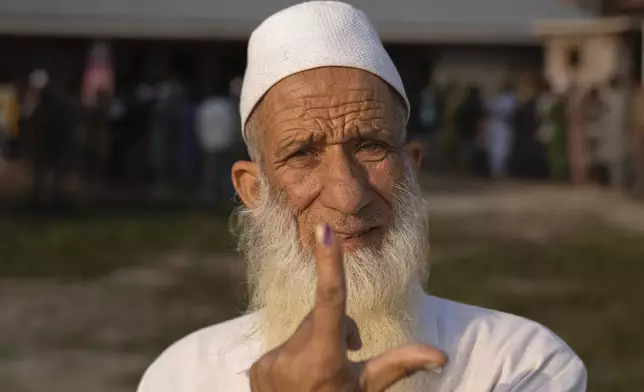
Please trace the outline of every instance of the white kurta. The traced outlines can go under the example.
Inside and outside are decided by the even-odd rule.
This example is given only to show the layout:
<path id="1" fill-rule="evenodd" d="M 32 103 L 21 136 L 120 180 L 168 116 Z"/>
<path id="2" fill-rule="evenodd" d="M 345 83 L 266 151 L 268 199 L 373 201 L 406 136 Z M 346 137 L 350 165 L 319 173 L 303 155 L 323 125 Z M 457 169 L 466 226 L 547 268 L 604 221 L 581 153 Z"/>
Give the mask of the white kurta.
<path id="1" fill-rule="evenodd" d="M 567 345 L 549 330 L 534 322 L 512 315 L 462 304 L 425 295 L 422 301 L 421 331 L 417 340 L 438 347 L 448 354 L 449 362 L 439 375 L 431 375 L 436 379 L 431 392 L 581 392 L 586 390 L 586 373 L 583 363 Z M 261 355 L 261 341 L 244 339 L 248 335 L 256 316 L 252 314 L 195 332 L 176 343 L 164 352 L 147 370 L 137 392 L 249 392 L 250 388 L 246 372 Z"/>

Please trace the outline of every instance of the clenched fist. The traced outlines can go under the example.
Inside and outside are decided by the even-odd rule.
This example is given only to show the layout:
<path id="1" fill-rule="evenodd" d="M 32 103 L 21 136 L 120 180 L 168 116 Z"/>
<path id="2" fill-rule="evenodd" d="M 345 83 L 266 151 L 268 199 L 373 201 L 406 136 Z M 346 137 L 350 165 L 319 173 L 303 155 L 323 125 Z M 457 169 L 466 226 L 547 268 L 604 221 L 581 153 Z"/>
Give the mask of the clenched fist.
<path id="1" fill-rule="evenodd" d="M 396 382 L 421 370 L 439 368 L 445 364 L 447 357 L 439 350 L 428 345 L 414 344 L 389 350 L 363 363 L 354 363 L 348 359 L 347 350 L 359 350 L 362 345 L 356 323 L 346 315 L 346 286 L 341 249 L 328 226 L 318 228 L 316 252 L 317 286 L 314 309 L 304 320 L 293 335 L 282 345 L 266 354 L 253 364 L 249 373 L 252 392 L 382 392 Z"/>

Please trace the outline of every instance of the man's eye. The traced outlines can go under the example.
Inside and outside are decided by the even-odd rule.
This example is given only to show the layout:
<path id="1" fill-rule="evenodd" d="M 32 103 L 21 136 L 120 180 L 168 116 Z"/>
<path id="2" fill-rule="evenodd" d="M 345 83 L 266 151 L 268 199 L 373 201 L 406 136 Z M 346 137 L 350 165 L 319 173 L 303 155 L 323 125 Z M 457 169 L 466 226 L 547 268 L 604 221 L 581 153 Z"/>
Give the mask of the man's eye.
<path id="1" fill-rule="evenodd" d="M 373 142 L 365 142 L 360 145 L 356 154 L 361 160 L 368 161 L 375 161 L 384 159 L 388 155 L 389 151 L 389 147 L 383 143 Z"/>
<path id="2" fill-rule="evenodd" d="M 309 157 L 314 155 L 314 151 L 311 149 L 300 149 L 292 154 L 291 157 L 292 158 L 296 158 Z"/>
<path id="3" fill-rule="evenodd" d="M 372 142 L 368 142 L 361 144 L 359 150 L 367 151 L 380 150 L 386 150 L 386 145 L 385 147 L 382 143 Z"/>
<path id="4" fill-rule="evenodd" d="M 287 160 L 288 164 L 293 167 L 298 167 L 302 168 L 308 166 L 316 161 L 317 153 L 315 149 L 311 148 L 304 148 L 299 150 L 298 150 L 290 155 Z"/>

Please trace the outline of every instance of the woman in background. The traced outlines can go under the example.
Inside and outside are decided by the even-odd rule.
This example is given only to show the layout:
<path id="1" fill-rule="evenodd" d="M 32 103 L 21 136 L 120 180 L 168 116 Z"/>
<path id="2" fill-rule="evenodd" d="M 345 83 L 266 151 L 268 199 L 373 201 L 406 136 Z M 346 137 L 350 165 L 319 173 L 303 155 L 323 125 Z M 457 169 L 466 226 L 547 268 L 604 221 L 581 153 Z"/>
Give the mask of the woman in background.
<path id="1" fill-rule="evenodd" d="M 485 143 L 488 154 L 488 163 L 490 174 L 493 178 L 498 179 L 505 178 L 508 172 L 508 161 L 513 134 L 512 121 L 516 105 L 516 98 L 511 84 L 507 83 L 501 87 L 498 93 L 488 104 L 489 121 L 487 125 L 485 136 Z"/>
<path id="2" fill-rule="evenodd" d="M 551 178 L 555 180 L 565 180 L 569 178 L 568 150 L 567 107 L 565 97 L 557 96 L 549 111 L 549 120 L 552 127 L 552 132 L 549 136 L 547 143 L 549 168 Z"/>
<path id="3" fill-rule="evenodd" d="M 481 91 L 476 85 L 469 85 L 465 98 L 458 108 L 456 112 L 457 147 L 459 168 L 464 170 L 469 174 L 479 175 L 486 172 L 485 168 L 481 168 L 476 158 L 482 147 L 480 142 L 483 128 L 483 122 L 486 116 L 485 107 Z M 483 160 L 482 165 L 486 167 L 487 163 Z"/>

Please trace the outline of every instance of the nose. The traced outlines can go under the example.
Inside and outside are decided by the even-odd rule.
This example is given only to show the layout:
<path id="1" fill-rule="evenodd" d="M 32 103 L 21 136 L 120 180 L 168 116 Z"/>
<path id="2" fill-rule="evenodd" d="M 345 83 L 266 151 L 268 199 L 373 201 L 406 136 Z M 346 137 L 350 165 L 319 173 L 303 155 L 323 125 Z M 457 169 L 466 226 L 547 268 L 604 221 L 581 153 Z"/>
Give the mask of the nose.
<path id="1" fill-rule="evenodd" d="M 367 170 L 355 160 L 352 155 L 346 154 L 342 146 L 332 146 L 325 155 L 324 170 L 325 170 L 324 177 L 323 190 L 320 196 L 321 201 L 324 206 L 335 210 L 345 215 L 352 215 L 356 214 L 364 207 L 372 202 L 372 193 L 370 189 Z"/>

